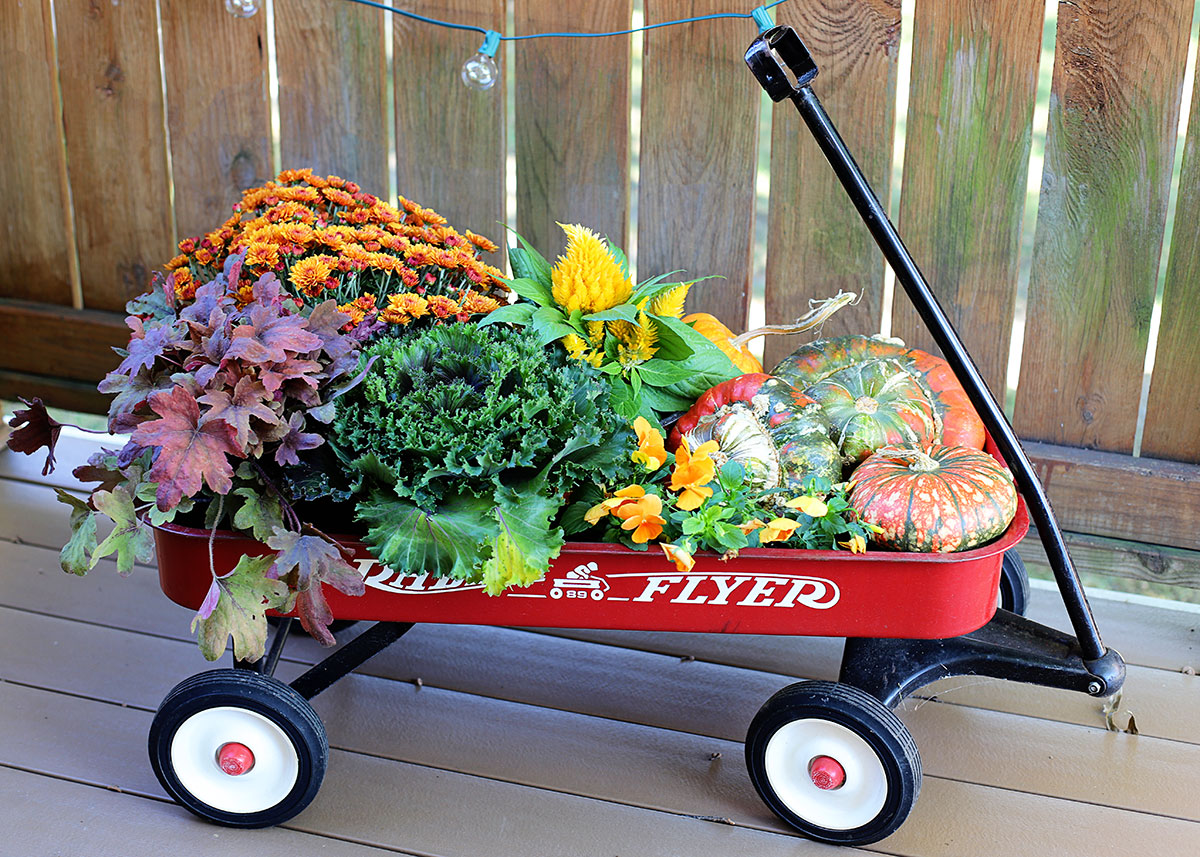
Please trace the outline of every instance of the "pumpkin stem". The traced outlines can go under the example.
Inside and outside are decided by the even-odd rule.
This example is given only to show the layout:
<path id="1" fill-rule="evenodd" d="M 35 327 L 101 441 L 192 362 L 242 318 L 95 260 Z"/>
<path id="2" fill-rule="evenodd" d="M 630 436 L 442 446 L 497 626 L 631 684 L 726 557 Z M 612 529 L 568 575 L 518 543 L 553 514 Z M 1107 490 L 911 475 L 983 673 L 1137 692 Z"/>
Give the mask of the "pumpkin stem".
<path id="1" fill-rule="evenodd" d="M 940 462 L 923 450 L 914 448 L 905 448 L 886 446 L 876 450 L 876 454 L 881 454 L 887 457 L 907 462 L 911 470 L 919 472 L 931 472 L 940 469 Z"/>
<path id="2" fill-rule="evenodd" d="M 821 300 L 809 299 L 810 310 L 791 324 L 767 325 L 735 336 L 729 341 L 733 347 L 739 348 L 752 339 L 762 336 L 776 334 L 794 334 L 806 331 L 819 326 L 844 306 L 856 304 L 860 296 L 852 292 L 840 291 L 837 295 Z"/>

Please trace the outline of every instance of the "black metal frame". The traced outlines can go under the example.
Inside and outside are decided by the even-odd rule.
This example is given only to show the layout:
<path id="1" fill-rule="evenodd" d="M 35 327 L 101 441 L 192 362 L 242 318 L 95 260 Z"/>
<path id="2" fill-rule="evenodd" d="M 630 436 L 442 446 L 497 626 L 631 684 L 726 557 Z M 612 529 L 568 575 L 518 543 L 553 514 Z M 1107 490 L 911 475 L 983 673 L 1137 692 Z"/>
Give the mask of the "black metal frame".
<path id="1" fill-rule="evenodd" d="M 385 649 L 414 627 L 414 623 L 381 621 L 336 650 L 291 682 L 290 686 L 309 701 L 372 657 Z M 284 645 L 289 635 L 294 620 L 289 617 L 280 621 L 274 632 L 269 650 L 262 658 L 255 662 L 235 661 L 235 668 L 256 671 L 269 676 L 273 676 Z"/>
<path id="2" fill-rule="evenodd" d="M 746 63 L 774 102 L 791 99 L 932 336 L 964 388 L 1012 472 L 1044 546 L 1075 634 L 1073 639 L 1001 610 L 988 626 L 968 636 L 936 641 L 847 640 L 841 678 L 893 705 L 922 685 L 945 675 L 978 674 L 1081 690 L 1098 697 L 1114 694 L 1124 681 L 1125 667 L 1119 655 L 1104 646 L 1050 503 L 1029 459 L 1004 414 L 879 201 L 811 87 L 819 68 L 794 29 L 781 25 L 762 32 L 745 54 Z"/>

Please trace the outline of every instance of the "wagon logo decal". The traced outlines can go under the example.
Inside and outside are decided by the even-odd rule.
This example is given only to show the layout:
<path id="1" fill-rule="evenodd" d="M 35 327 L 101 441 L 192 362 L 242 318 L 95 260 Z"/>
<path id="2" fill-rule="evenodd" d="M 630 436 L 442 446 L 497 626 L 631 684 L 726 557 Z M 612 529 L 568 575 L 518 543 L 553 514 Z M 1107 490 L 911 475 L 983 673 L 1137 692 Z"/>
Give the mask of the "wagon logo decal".
<path id="1" fill-rule="evenodd" d="M 588 561 L 563 572 L 552 570 L 547 578 L 528 587 L 505 592 L 502 598 L 528 598 L 586 602 L 613 601 L 645 604 L 666 602 L 678 605 L 756 607 L 804 607 L 820 610 L 832 608 L 840 599 L 840 589 L 833 580 L 808 575 L 780 574 L 681 572 L 642 572 L 603 574 L 596 561 Z M 395 594 L 412 595 L 432 595 L 483 590 L 483 584 L 435 577 L 427 573 L 417 575 L 398 573 L 371 558 L 356 560 L 366 586 Z"/>

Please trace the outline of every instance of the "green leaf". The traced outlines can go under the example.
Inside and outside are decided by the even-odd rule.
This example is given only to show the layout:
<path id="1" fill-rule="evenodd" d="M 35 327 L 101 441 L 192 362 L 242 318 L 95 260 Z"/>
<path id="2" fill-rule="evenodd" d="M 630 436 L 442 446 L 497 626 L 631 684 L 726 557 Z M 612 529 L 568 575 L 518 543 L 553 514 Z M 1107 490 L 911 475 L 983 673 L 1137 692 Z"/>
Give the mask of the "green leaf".
<path id="1" fill-rule="evenodd" d="M 541 307 L 532 314 L 531 325 L 538 338 L 540 344 L 544 346 L 565 336 L 580 333 L 577 329 L 567 322 L 566 318 L 559 309 L 552 307 Z"/>
<path id="2" fill-rule="evenodd" d="M 509 323 L 524 326 L 530 323 L 537 306 L 535 303 L 523 302 L 502 306 L 489 313 L 476 323 L 480 326 L 485 326 L 496 323 Z"/>
<path id="3" fill-rule="evenodd" d="M 205 658 L 211 661 L 220 658 L 226 647 L 228 638 L 232 637 L 235 658 L 251 662 L 256 661 L 264 655 L 267 630 L 265 612 L 268 608 L 280 606 L 287 592 L 284 582 L 267 578 L 266 573 L 275 560 L 274 554 L 260 557 L 243 556 L 233 570 L 223 577 L 215 577 L 205 598 L 191 625 L 192 631 L 198 633 L 199 647 Z"/>
<path id="4" fill-rule="evenodd" d="M 643 381 L 647 384 L 659 387 L 663 387 L 689 378 L 693 371 L 684 362 L 666 360 L 655 357 L 637 365 L 637 369 Z"/>
<path id="5" fill-rule="evenodd" d="M 649 407 L 662 414 L 670 414 L 688 410 L 693 405 L 693 400 L 676 394 L 667 390 L 652 386 L 644 386 L 642 390 L 642 397 Z"/>
<path id="6" fill-rule="evenodd" d="M 691 370 L 687 379 L 669 385 L 670 392 L 694 400 L 713 386 L 742 374 L 715 344 L 678 319 L 667 317 L 656 317 L 665 327 L 680 338 L 694 353 L 681 362 Z"/>
<path id="7" fill-rule="evenodd" d="M 57 499 L 71 507 L 70 525 L 72 535 L 60 552 L 60 564 L 64 571 L 81 576 L 85 574 L 91 566 L 91 556 L 97 547 L 96 528 L 96 513 L 91 510 L 85 502 L 60 488 L 55 488 Z"/>
<path id="8" fill-rule="evenodd" d="M 512 280 L 504 280 L 505 284 L 521 297 L 533 302 L 541 307 L 554 307 L 555 303 L 549 287 L 532 279 L 520 277 Z"/>
<path id="9" fill-rule="evenodd" d="M 629 270 L 629 262 L 627 257 L 623 250 L 610 241 L 606 238 L 605 240 L 611 255 L 621 268 L 623 274 L 627 279 L 630 275 Z"/>
<path id="10" fill-rule="evenodd" d="M 264 543 L 276 530 L 284 527 L 282 504 L 273 492 L 249 487 L 240 487 L 232 493 L 244 499 L 233 517 L 233 525 L 236 529 L 251 532 L 256 540 Z"/>
<path id="11" fill-rule="evenodd" d="M 407 500 L 373 491 L 370 498 L 357 504 L 356 517 L 369 525 L 366 540 L 382 563 L 398 572 L 410 574 L 432 573 L 436 576 L 475 579 L 487 556 L 488 547 L 498 534 L 497 523 L 492 513 L 495 504 L 491 497 L 476 497 L 468 493 L 447 496 L 433 512 L 426 512 Z"/>
<path id="12" fill-rule="evenodd" d="M 97 491 L 91 499 L 97 510 L 114 520 L 114 530 L 95 548 L 89 567 L 94 567 L 100 559 L 116 552 L 118 572 L 125 575 L 132 571 L 136 559 L 149 563 L 153 558 L 153 540 L 150 531 L 137 517 L 132 496 L 124 486 L 118 486 L 110 492 Z"/>
<path id="13" fill-rule="evenodd" d="M 692 356 L 695 352 L 679 332 L 677 326 L 670 325 L 667 321 L 679 321 L 665 317 L 649 314 L 648 317 L 655 328 L 657 340 L 657 350 L 656 355 L 660 358 L 671 361 L 682 361 Z M 689 325 L 682 325 L 690 330 Z"/>
<path id="14" fill-rule="evenodd" d="M 679 282 L 663 283 L 665 279 L 673 274 L 680 273 L 683 269 L 677 269 L 660 274 L 637 285 L 629 303 L 639 303 L 645 299 L 649 299 L 662 292 L 679 285 Z"/>
<path id="15" fill-rule="evenodd" d="M 563 543 L 562 530 L 551 530 L 550 521 L 560 507 L 560 499 L 547 497 L 531 483 L 517 488 L 504 488 L 497 491 L 494 514 L 499 527 L 499 532 L 493 544 L 490 558 L 483 565 L 483 580 L 488 594 L 497 595 L 510 586 L 524 586 L 541 579 L 548 569 L 550 560 L 557 556 Z"/>
<path id="16" fill-rule="evenodd" d="M 518 233 L 513 231 L 521 245 L 521 248 L 509 248 L 510 265 L 516 277 L 530 279 L 542 284 L 549 290 L 552 279 L 552 269 L 549 262 Z"/>
<path id="17" fill-rule="evenodd" d="M 637 325 L 639 311 L 636 306 L 630 303 L 623 303 L 604 310 L 583 316 L 583 321 L 589 322 L 594 321 L 626 321 Z"/>

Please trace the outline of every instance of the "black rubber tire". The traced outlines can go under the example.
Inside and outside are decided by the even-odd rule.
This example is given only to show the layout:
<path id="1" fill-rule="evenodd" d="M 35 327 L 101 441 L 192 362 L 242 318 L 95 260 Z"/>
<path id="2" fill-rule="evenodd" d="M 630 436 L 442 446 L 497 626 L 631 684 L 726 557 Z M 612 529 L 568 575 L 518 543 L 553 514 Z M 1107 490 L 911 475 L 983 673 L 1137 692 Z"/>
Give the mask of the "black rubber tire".
<path id="1" fill-rule="evenodd" d="M 876 842 L 896 831 L 907 818 L 918 797 L 922 781 L 922 768 L 919 753 L 911 734 L 895 714 L 875 698 L 854 687 L 827 681 L 810 681 L 791 685 L 772 696 L 762 707 L 749 727 L 745 747 L 747 767 L 753 784 L 767 806 L 792 827 L 814 840 L 839 845 L 863 845 Z M 808 730 L 821 721 L 843 727 L 866 744 L 880 765 L 874 771 L 881 774 L 884 791 L 881 809 L 865 821 L 847 827 L 831 826 L 832 817 L 802 817 L 803 808 L 789 802 L 782 795 L 816 787 L 805 785 L 810 759 L 804 760 L 804 748 L 774 757 L 787 760 L 789 777 L 797 777 L 791 783 L 772 782 L 766 759 L 768 746 L 781 729 L 801 721 L 799 729 Z M 838 811 L 840 789 L 812 793 Z M 846 801 L 855 801 L 855 790 L 846 789 Z M 821 751 L 814 750 L 814 756 L 829 752 L 827 742 Z M 805 765 L 797 775 L 793 762 Z M 853 774 L 848 772 L 845 786 L 850 786 Z"/>
<path id="2" fill-rule="evenodd" d="M 147 738 L 151 765 L 163 788 L 183 806 L 198 816 L 229 827 L 258 828 L 281 824 L 301 812 L 316 796 L 324 776 L 328 758 L 328 742 L 323 724 L 308 700 L 279 680 L 252 671 L 221 669 L 197 674 L 181 682 L 167 694 L 155 715 Z M 242 812 L 214 807 L 193 793 L 178 775 L 172 752 L 176 735 L 180 727 L 192 717 L 221 708 L 236 709 L 263 717 L 280 730 L 296 755 L 297 773 L 290 789 L 271 805 L 254 811 Z M 220 783 L 222 775 L 216 766 L 215 755 L 218 748 L 213 748 L 213 776 L 207 781 Z M 209 748 L 197 747 L 192 751 L 203 758 Z"/>
<path id="3" fill-rule="evenodd" d="M 1023 616 L 1027 613 L 1030 595 L 1030 586 L 1027 570 L 1021 557 L 1014 549 L 1004 552 L 999 585 L 999 607 Z"/>

